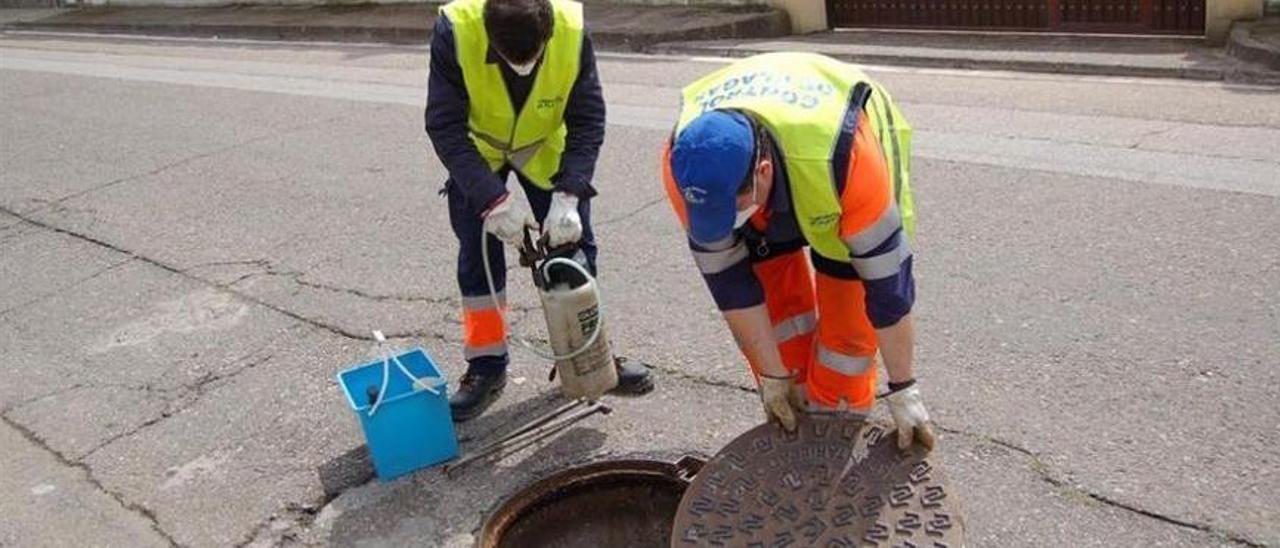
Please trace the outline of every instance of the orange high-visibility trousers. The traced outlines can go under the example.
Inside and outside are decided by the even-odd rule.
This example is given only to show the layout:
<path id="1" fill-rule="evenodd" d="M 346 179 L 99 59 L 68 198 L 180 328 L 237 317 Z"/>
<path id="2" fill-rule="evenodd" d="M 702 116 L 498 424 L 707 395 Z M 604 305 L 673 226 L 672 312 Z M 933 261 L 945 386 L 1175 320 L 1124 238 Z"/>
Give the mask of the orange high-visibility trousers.
<path id="1" fill-rule="evenodd" d="M 755 263 L 754 270 L 764 290 L 766 304 L 782 360 L 787 369 L 797 375 L 796 383 L 804 389 L 811 411 L 843 410 L 867 413 L 873 404 L 876 381 L 875 355 L 877 348 L 876 334 L 865 312 L 865 295 L 862 282 L 856 279 L 845 279 L 820 272 L 815 277 L 803 250 L 796 250 Z"/>

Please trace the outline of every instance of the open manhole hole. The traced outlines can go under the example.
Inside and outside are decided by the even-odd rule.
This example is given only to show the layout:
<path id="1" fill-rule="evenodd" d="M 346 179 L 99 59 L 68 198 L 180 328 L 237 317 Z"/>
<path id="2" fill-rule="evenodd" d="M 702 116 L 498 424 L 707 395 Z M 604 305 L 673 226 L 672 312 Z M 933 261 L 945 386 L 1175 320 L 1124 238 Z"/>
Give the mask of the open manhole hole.
<path id="1" fill-rule="evenodd" d="M 670 545 L 670 537 L 677 510 L 691 478 L 704 463 L 700 458 L 686 456 L 673 463 L 656 460 L 614 460 L 590 464 L 568 470 L 541 480 L 513 496 L 492 513 L 482 527 L 478 546 L 485 548 L 523 548 L 541 546 L 596 548 L 617 546 L 664 548 Z"/>

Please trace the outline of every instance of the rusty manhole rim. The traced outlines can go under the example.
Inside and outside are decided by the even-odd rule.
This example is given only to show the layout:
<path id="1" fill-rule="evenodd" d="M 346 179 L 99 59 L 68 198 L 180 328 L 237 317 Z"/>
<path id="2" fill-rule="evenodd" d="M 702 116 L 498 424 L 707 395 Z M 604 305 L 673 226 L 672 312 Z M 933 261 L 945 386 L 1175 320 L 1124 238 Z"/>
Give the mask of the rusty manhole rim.
<path id="1" fill-rule="evenodd" d="M 618 458 L 608 458 L 577 465 L 534 481 L 509 493 L 497 506 L 487 513 L 479 529 L 475 546 L 479 548 L 496 548 L 504 533 L 516 522 L 533 510 L 553 492 L 573 489 L 577 487 L 611 477 L 634 479 L 653 478 L 675 482 L 686 488 L 708 458 L 702 455 L 686 453 L 678 457 L 633 456 Z"/>

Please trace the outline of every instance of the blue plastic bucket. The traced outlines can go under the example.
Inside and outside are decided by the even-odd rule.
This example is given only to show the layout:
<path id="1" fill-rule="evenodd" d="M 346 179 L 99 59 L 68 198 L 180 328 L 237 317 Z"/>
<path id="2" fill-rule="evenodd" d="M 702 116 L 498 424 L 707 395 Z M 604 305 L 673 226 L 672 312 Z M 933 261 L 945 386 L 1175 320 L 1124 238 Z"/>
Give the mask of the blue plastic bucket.
<path id="1" fill-rule="evenodd" d="M 424 380 L 437 394 L 425 389 L 414 390 L 414 381 L 406 376 L 393 360 L 386 364 L 380 360 L 350 368 L 338 374 L 338 381 L 352 409 L 356 414 L 362 427 L 377 476 L 385 482 L 419 469 L 457 458 L 458 447 L 448 404 L 446 380 L 430 357 L 420 347 L 395 356 L 414 377 Z M 383 384 L 384 372 L 388 375 L 386 393 L 373 414 L 369 392 L 379 390 Z"/>

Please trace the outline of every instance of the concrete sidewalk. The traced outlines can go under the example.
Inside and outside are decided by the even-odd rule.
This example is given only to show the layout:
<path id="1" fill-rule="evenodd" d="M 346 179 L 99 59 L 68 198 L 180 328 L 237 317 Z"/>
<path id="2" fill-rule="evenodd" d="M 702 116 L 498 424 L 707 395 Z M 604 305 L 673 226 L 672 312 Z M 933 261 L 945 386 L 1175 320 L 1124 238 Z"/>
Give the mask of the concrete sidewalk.
<path id="1" fill-rule="evenodd" d="M 1227 48 L 1228 53 L 1243 60 L 1264 66 L 1271 70 L 1280 71 L 1280 17 L 1269 17 L 1259 21 L 1237 24 L 1232 30 Z"/>
<path id="2" fill-rule="evenodd" d="M 48 18 L 68 12 L 70 10 L 59 8 L 5 8 L 0 10 L 0 29 L 15 23 L 30 22 Z"/>
<path id="3" fill-rule="evenodd" d="M 857 63 L 887 65 L 1119 76 L 1179 78 L 1265 84 L 1280 84 L 1280 72 L 1230 56 L 1224 49 L 1206 47 L 1200 37 L 1181 37 L 973 32 L 931 32 L 896 30 L 838 30 L 808 35 L 756 40 L 724 40 L 662 44 L 649 48 L 656 53 L 740 57 L 776 51 L 811 51 Z"/>
<path id="4" fill-rule="evenodd" d="M 363 41 L 391 43 L 427 43 L 439 5 L 418 4 L 392 4 L 261 6 L 238 5 L 197 8 L 119 7 L 89 8 L 59 13 L 43 18 L 4 22 L 0 29 L 141 34 L 284 40 Z M 780 10 L 756 7 L 637 6 L 589 4 L 585 6 L 587 23 L 597 48 L 639 50 L 656 43 L 697 40 L 760 38 L 787 35 L 790 28 L 786 14 Z"/>

